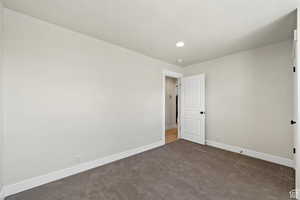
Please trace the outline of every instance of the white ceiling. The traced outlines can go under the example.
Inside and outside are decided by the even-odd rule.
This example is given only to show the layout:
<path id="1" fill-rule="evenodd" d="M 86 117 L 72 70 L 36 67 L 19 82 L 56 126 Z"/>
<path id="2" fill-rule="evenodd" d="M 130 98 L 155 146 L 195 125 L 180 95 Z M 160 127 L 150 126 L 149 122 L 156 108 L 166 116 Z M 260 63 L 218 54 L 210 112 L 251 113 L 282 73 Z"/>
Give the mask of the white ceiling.
<path id="1" fill-rule="evenodd" d="M 235 52 L 285 40 L 291 37 L 295 23 L 295 11 L 298 0 L 70 0 L 4 0 L 5 6 L 9 8 L 73 30 L 93 36 L 161 60 L 178 65 L 185 66 L 198 62 L 211 59 Z M 175 43 L 181 40 L 187 44 L 182 48 L 176 48 Z M 184 63 L 176 63 L 177 59 L 183 59 Z"/>

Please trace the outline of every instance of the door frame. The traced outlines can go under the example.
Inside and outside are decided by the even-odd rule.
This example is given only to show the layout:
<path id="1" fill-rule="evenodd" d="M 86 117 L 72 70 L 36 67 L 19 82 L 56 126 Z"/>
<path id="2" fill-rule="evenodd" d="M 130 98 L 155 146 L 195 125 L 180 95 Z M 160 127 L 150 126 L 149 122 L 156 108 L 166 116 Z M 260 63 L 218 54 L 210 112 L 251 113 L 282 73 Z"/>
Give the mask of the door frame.
<path id="1" fill-rule="evenodd" d="M 170 77 L 175 78 L 178 80 L 178 84 L 180 87 L 182 76 L 183 78 L 183 74 L 180 73 L 167 70 L 163 70 L 162 73 L 162 140 L 165 145 L 165 133 L 166 129 L 165 124 L 165 101 L 166 83 L 166 77 Z M 181 90 L 180 88 L 178 95 L 178 105 L 177 103 L 178 111 L 178 117 L 177 124 L 178 138 L 181 138 L 181 99 Z"/>

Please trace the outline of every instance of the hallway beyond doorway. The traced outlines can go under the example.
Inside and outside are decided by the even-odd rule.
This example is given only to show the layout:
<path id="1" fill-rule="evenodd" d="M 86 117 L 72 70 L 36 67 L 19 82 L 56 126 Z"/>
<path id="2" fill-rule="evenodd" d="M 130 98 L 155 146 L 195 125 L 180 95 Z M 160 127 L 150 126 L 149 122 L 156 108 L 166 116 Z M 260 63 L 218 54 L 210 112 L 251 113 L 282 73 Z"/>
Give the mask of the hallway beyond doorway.
<path id="1" fill-rule="evenodd" d="M 178 132 L 177 128 L 173 128 L 173 129 L 166 130 L 165 134 L 165 138 L 166 144 L 171 143 L 177 140 L 178 140 Z"/>

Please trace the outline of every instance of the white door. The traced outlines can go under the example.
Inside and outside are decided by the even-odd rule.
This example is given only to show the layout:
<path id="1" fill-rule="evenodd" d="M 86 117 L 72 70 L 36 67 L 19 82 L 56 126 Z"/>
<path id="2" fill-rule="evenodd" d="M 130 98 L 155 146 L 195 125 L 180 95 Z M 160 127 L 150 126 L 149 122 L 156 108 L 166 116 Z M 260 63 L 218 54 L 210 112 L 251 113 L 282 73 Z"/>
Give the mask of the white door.
<path id="1" fill-rule="evenodd" d="M 295 44 L 295 61 L 294 61 L 296 65 L 296 73 L 294 79 L 296 82 L 295 88 L 296 92 L 294 100 L 295 100 L 297 104 L 294 109 L 297 109 L 296 113 L 294 117 L 295 118 L 294 120 L 298 121 L 298 125 L 299 124 L 300 114 L 300 97 L 299 99 L 300 93 L 300 49 L 300 44 L 299 40 L 300 36 L 300 16 L 299 7 L 297 10 L 297 31 L 295 32 L 295 36 L 294 36 L 296 40 L 294 44 Z M 294 137 L 295 141 L 294 140 L 294 145 L 296 148 L 296 153 L 294 157 L 295 162 L 296 176 L 296 187 L 295 189 L 299 191 L 300 187 L 300 152 L 299 154 L 300 148 L 300 137 L 299 135 L 300 131 L 299 126 L 295 126 L 294 130 L 296 132 Z M 300 193 L 298 192 L 295 194 L 297 195 L 297 199 L 300 199 Z"/>
<path id="2" fill-rule="evenodd" d="M 182 134 L 182 138 L 187 140 L 201 144 L 205 144 L 205 75 L 203 74 L 187 77 L 182 78 Z"/>
<path id="3" fill-rule="evenodd" d="M 299 69 L 297 69 L 297 52 L 298 46 L 297 48 L 298 43 L 297 38 L 297 30 L 294 30 L 294 34 L 293 49 L 293 70 L 294 92 L 294 96 L 293 101 L 294 99 L 293 106 L 294 106 L 293 113 L 293 118 L 291 122 L 292 127 L 293 125 L 294 137 L 294 149 L 292 150 L 296 150 L 297 146 L 297 142 L 296 144 L 297 138 L 297 124 L 294 122 L 297 122 L 298 114 L 298 93 L 298 81 L 297 74 Z M 296 152 L 294 152 L 294 160 L 296 160 Z"/>

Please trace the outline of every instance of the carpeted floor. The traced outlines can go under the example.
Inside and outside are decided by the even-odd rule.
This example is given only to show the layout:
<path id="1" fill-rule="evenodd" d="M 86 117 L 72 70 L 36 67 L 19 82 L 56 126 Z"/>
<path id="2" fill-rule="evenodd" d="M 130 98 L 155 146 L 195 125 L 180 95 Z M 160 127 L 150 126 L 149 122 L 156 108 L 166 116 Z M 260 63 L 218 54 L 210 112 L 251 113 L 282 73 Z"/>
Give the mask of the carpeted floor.
<path id="1" fill-rule="evenodd" d="M 179 140 L 162 147 L 128 158 L 70 177 L 6 198 L 9 200 L 285 200 L 289 199 L 289 191 L 294 188 L 294 170 L 290 168 L 255 159 L 207 146 L 203 146 L 182 140 Z"/>

